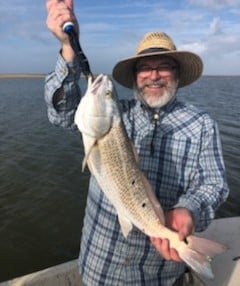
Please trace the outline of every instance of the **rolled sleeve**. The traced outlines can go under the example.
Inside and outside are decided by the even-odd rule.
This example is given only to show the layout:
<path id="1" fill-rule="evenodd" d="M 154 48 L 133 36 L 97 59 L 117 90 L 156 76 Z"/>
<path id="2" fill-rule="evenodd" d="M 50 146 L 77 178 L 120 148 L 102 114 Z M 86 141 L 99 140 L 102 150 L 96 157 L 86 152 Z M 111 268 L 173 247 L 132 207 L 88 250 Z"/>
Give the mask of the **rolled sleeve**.
<path id="1" fill-rule="evenodd" d="M 45 99 L 47 106 L 48 117 L 50 122 L 55 125 L 60 126 L 66 128 L 75 129 L 74 119 L 74 115 L 79 102 L 80 101 L 81 93 L 78 83 L 81 71 L 79 66 L 77 62 L 66 63 L 59 53 L 55 70 L 46 77 L 45 82 Z"/>

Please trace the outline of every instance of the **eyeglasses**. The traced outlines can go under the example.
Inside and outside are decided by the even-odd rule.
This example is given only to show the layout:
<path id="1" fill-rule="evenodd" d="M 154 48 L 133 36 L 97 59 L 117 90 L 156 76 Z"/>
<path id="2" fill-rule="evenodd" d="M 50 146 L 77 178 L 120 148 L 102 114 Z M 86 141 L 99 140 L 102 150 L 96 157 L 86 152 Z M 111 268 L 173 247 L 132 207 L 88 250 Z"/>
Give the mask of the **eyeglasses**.
<path id="1" fill-rule="evenodd" d="M 167 64 L 161 64 L 156 67 L 152 67 L 147 65 L 142 65 L 136 66 L 136 72 L 142 75 L 143 76 L 147 76 L 151 75 L 152 71 L 156 70 L 158 74 L 159 73 L 169 73 L 177 68 L 178 67 L 173 65 Z"/>

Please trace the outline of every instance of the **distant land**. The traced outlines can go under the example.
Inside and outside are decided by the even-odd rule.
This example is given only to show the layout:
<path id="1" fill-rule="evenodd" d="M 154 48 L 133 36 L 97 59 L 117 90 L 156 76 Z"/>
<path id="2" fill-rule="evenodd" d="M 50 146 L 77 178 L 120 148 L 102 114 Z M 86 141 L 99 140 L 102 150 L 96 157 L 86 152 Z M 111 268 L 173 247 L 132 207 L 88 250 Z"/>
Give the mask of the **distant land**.
<path id="1" fill-rule="evenodd" d="M 28 73 L 0 73 L 0 79 L 3 78 L 1 79 L 13 78 L 11 79 L 18 78 L 45 78 L 47 74 L 42 74 L 32 73 L 34 74 Z M 204 74 L 203 77 L 239 77 L 240 75 L 212 75 Z M 94 78 L 96 78 L 98 74 L 94 74 Z M 83 73 L 82 75 L 81 73 L 80 77 L 84 77 Z"/>
<path id="2" fill-rule="evenodd" d="M 0 78 L 43 78 L 47 75 L 45 74 L 35 74 L 19 73 L 3 73 L 5 74 L 0 74 Z"/>

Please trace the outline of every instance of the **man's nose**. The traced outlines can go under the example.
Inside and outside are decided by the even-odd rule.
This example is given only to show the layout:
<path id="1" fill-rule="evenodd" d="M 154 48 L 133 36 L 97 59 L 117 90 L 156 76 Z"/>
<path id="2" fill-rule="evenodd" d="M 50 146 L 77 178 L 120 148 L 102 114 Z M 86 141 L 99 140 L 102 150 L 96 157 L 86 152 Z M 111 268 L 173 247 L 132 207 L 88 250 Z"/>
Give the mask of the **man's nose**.
<path id="1" fill-rule="evenodd" d="M 160 79 L 161 77 L 157 69 L 152 69 L 150 76 L 150 78 L 154 80 L 155 79 Z"/>

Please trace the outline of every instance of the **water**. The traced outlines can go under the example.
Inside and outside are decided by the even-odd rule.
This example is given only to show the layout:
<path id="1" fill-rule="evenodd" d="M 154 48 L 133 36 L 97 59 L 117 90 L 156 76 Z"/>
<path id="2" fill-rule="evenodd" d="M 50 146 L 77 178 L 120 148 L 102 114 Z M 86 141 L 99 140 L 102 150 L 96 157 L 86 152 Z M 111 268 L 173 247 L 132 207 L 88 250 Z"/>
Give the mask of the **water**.
<path id="1" fill-rule="evenodd" d="M 81 173 L 81 166 L 83 153 L 80 134 L 60 129 L 53 126 L 47 120 L 46 109 L 43 97 L 44 79 L 0 79 L 0 217 L 0 281 L 2 281 L 67 261 L 76 258 L 79 252 L 79 245 L 89 176 L 88 172 Z M 218 121 L 222 139 L 223 151 L 231 193 L 228 200 L 218 211 L 217 217 L 240 216 L 240 175 L 240 122 L 239 99 L 240 77 L 203 77 L 202 79 L 190 86 L 179 91 L 179 96 L 207 111 Z M 132 96 L 130 91 L 117 86 L 119 93 L 124 96 Z"/>

